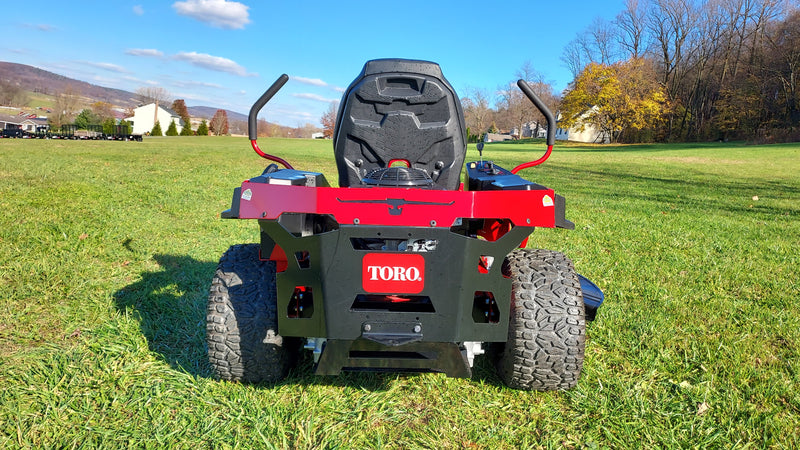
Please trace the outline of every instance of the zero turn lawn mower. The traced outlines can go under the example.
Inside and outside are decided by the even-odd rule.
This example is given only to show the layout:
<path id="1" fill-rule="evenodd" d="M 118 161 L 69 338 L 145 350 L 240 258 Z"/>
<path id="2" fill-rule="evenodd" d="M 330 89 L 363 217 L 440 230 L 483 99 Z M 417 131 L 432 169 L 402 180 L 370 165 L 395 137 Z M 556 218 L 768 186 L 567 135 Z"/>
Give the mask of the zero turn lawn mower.
<path id="1" fill-rule="evenodd" d="M 466 128 L 460 100 L 436 63 L 412 60 L 384 59 L 369 61 L 343 95 L 333 137 L 339 187 L 331 187 L 322 173 L 295 169 L 283 159 L 264 153 L 257 144 L 257 114 L 289 79 L 283 74 L 252 107 L 249 116 L 249 137 L 254 150 L 273 164 L 235 188 L 231 208 L 221 213 L 224 219 L 256 219 L 260 228 L 260 243 L 233 245 L 221 258 L 210 289 L 207 320 L 207 341 L 211 367 L 220 379 L 257 383 L 283 380 L 303 349 L 312 352 L 316 375 L 337 375 L 343 370 L 441 372 L 454 377 L 471 377 L 474 357 L 486 353 L 493 358 L 500 378 L 511 388 L 542 390 L 568 389 L 576 385 L 583 366 L 586 321 L 593 319 L 604 298 L 601 290 L 574 270 L 572 261 L 557 251 L 524 248 L 534 228 L 575 228 L 565 217 L 565 200 L 551 189 L 519 177 L 518 172 L 546 161 L 552 150 L 556 126 L 554 116 L 522 79 L 517 85 L 547 119 L 547 150 L 543 157 L 508 170 L 485 160 L 466 163 Z M 466 178 L 462 183 L 462 169 L 466 164 Z"/>

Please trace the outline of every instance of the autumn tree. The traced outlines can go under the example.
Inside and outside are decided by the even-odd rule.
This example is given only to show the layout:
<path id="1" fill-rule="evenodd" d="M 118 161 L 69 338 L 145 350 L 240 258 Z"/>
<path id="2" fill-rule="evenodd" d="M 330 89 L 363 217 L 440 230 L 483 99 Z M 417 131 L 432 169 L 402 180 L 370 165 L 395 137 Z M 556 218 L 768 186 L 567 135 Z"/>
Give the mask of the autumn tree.
<path id="1" fill-rule="evenodd" d="M 336 121 L 337 117 L 338 107 L 338 102 L 331 102 L 327 110 L 322 116 L 320 120 L 323 128 L 323 136 L 327 139 L 331 139 L 334 134 Z"/>
<path id="2" fill-rule="evenodd" d="M 643 56 L 647 46 L 646 37 L 646 11 L 644 5 L 638 0 L 626 0 L 624 10 L 618 14 L 614 22 L 618 28 L 617 37 L 619 46 L 625 58 L 639 58 Z"/>
<path id="3" fill-rule="evenodd" d="M 223 135 L 227 135 L 229 130 L 228 120 L 226 111 L 222 109 L 218 109 L 215 113 L 208 125 L 211 132 L 218 136 Z"/>
<path id="4" fill-rule="evenodd" d="M 180 136 L 189 136 L 193 135 L 191 128 L 191 118 L 184 100 L 182 99 L 177 99 L 172 102 L 171 108 L 181 119 L 183 123 L 183 126 L 180 132 Z"/>
<path id="5" fill-rule="evenodd" d="M 189 123 L 190 119 L 190 115 L 187 107 L 183 99 L 177 99 L 172 102 L 171 108 L 185 123 Z"/>
<path id="6" fill-rule="evenodd" d="M 243 120 L 229 120 L 229 134 L 234 135 L 248 135 L 248 125 L 247 121 Z"/>
<path id="7" fill-rule="evenodd" d="M 666 98 L 663 88 L 654 78 L 654 70 L 648 62 L 642 59 L 633 59 L 628 61 L 611 65 L 590 63 L 574 81 L 561 103 L 562 126 L 582 128 L 589 124 L 605 132 L 613 143 L 621 139 L 639 140 L 643 131 L 653 129 L 660 121 L 665 110 Z"/>
<path id="8" fill-rule="evenodd" d="M 302 138 L 309 139 L 307 138 L 312 138 L 313 135 L 321 131 L 319 128 L 310 123 L 304 123 L 303 125 L 299 125 L 293 129 L 291 137 Z"/>
<path id="9" fill-rule="evenodd" d="M 618 47 L 620 36 L 617 25 L 596 17 L 591 24 L 583 30 L 571 41 L 564 47 L 560 59 L 570 71 L 575 79 L 589 63 L 609 64 L 614 61 L 619 52 Z"/>
<path id="10" fill-rule="evenodd" d="M 109 118 L 114 119 L 115 117 L 115 113 L 113 107 L 113 105 L 107 102 L 98 101 L 91 104 L 90 107 L 95 116 L 99 117 L 101 122 Z"/>

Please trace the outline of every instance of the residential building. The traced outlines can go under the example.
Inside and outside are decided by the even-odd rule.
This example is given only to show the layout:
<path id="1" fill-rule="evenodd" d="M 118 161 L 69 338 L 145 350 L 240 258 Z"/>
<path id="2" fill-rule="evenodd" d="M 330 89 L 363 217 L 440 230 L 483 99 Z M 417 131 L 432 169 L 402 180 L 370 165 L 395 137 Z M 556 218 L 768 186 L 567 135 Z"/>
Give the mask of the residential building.
<path id="1" fill-rule="evenodd" d="M 150 133 L 157 120 L 160 124 L 162 133 L 166 133 L 170 123 L 174 121 L 176 125 L 179 134 L 184 125 L 183 121 L 177 113 L 156 103 L 150 103 L 133 109 L 134 115 L 124 119 L 133 125 L 133 134 L 140 134 L 144 135 Z"/>

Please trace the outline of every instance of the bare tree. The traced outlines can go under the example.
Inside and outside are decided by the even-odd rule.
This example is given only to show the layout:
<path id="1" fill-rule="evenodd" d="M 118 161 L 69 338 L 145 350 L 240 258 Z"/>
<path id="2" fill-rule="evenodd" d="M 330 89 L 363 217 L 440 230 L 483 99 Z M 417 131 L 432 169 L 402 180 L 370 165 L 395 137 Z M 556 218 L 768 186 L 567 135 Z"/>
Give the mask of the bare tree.
<path id="1" fill-rule="evenodd" d="M 473 88 L 468 88 L 468 96 L 462 99 L 466 124 L 470 131 L 479 141 L 487 131 L 493 117 L 494 113 L 489 104 L 489 94 L 485 89 Z"/>
<path id="2" fill-rule="evenodd" d="M 779 92 L 777 105 L 783 112 L 785 122 L 790 127 L 800 127 L 800 9 L 792 13 L 781 23 L 774 26 L 766 36 L 769 50 L 764 66 L 764 71 L 768 73 L 774 81 L 774 91 Z"/>
<path id="3" fill-rule="evenodd" d="M 159 87 L 141 87 L 136 90 L 137 97 L 144 104 L 155 103 L 164 105 L 171 102 L 172 96 L 166 89 Z"/>
<path id="4" fill-rule="evenodd" d="M 654 8 L 652 9 L 647 22 L 649 30 L 657 44 L 663 72 L 663 82 L 670 97 L 674 97 L 681 78 L 680 73 L 685 67 L 684 62 L 691 33 L 696 30 L 697 20 L 699 15 L 692 0 L 655 0 Z"/>
<path id="5" fill-rule="evenodd" d="M 80 97 L 80 92 L 69 83 L 63 92 L 57 93 L 55 100 L 54 111 L 49 120 L 52 127 L 59 128 L 63 125 L 70 123 L 75 117 L 79 111 Z"/>
<path id="6" fill-rule="evenodd" d="M 560 59 L 564 65 L 570 72 L 573 79 L 575 79 L 581 73 L 588 62 L 584 55 L 582 47 L 578 39 L 573 39 L 564 47 Z"/>
<path id="7" fill-rule="evenodd" d="M 0 80 L 0 105 L 9 106 L 26 106 L 29 101 L 28 95 L 20 86 L 5 80 Z"/>
<path id="8" fill-rule="evenodd" d="M 248 131 L 248 125 L 247 121 L 241 120 L 229 120 L 229 133 L 232 135 L 247 135 Z"/>
<path id="9" fill-rule="evenodd" d="M 617 51 L 615 45 L 617 39 L 617 32 L 612 23 L 600 18 L 595 18 L 587 31 L 587 35 L 590 39 L 589 42 L 594 54 L 596 55 L 594 62 L 608 65 L 615 61 Z"/>
<path id="10" fill-rule="evenodd" d="M 515 81 L 509 83 L 505 90 L 501 90 L 501 94 L 506 120 L 510 120 L 513 127 L 518 127 L 520 139 L 526 124 L 535 123 L 531 132 L 534 137 L 546 119 L 520 90 Z M 528 60 L 515 73 L 516 78 L 525 81 L 531 89 L 548 107 L 552 112 L 556 108 L 558 101 L 551 84 L 545 80 L 544 75 L 533 68 Z"/>
<path id="11" fill-rule="evenodd" d="M 595 18 L 590 26 L 585 29 L 566 45 L 560 58 L 575 79 L 582 72 L 587 65 L 593 62 L 607 65 L 614 62 L 619 52 L 616 45 L 620 35 L 614 24 L 599 18 Z"/>
<path id="12" fill-rule="evenodd" d="M 293 130 L 291 137 L 308 139 L 312 138 L 313 134 L 319 132 L 320 130 L 319 128 L 310 123 L 304 123 L 303 125 L 299 125 L 295 128 Z"/>
<path id="13" fill-rule="evenodd" d="M 646 11 L 644 5 L 638 0 L 626 0 L 626 5 L 625 10 L 618 14 L 614 23 L 618 26 L 620 31 L 617 35 L 620 47 L 626 51 L 628 59 L 637 58 L 642 56 L 647 46 L 646 40 Z"/>

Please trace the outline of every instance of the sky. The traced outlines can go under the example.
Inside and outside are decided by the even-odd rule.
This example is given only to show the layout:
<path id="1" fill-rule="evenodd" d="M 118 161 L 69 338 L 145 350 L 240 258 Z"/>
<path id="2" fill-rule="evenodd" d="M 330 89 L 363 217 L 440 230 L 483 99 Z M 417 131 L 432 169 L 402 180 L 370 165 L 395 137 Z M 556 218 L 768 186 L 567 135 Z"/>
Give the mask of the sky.
<path id="1" fill-rule="evenodd" d="M 4 35 L 0 42 L 0 61 L 27 64 L 81 81 L 135 92 L 139 87 L 161 87 L 190 106 L 213 106 L 247 114 L 255 100 L 284 72 L 291 79 L 258 116 L 286 126 L 318 125 L 321 117 L 361 70 L 367 60 L 379 58 L 408 58 L 437 62 L 460 97 L 474 87 L 494 92 L 514 79 L 514 74 L 527 60 L 560 93 L 572 79 L 560 58 L 564 47 L 598 17 L 610 21 L 624 8 L 624 0 L 575 1 L 508 0 L 484 1 L 344 1 L 268 0 L 96 1 L 39 0 L 28 5 L 2 9 Z"/>

